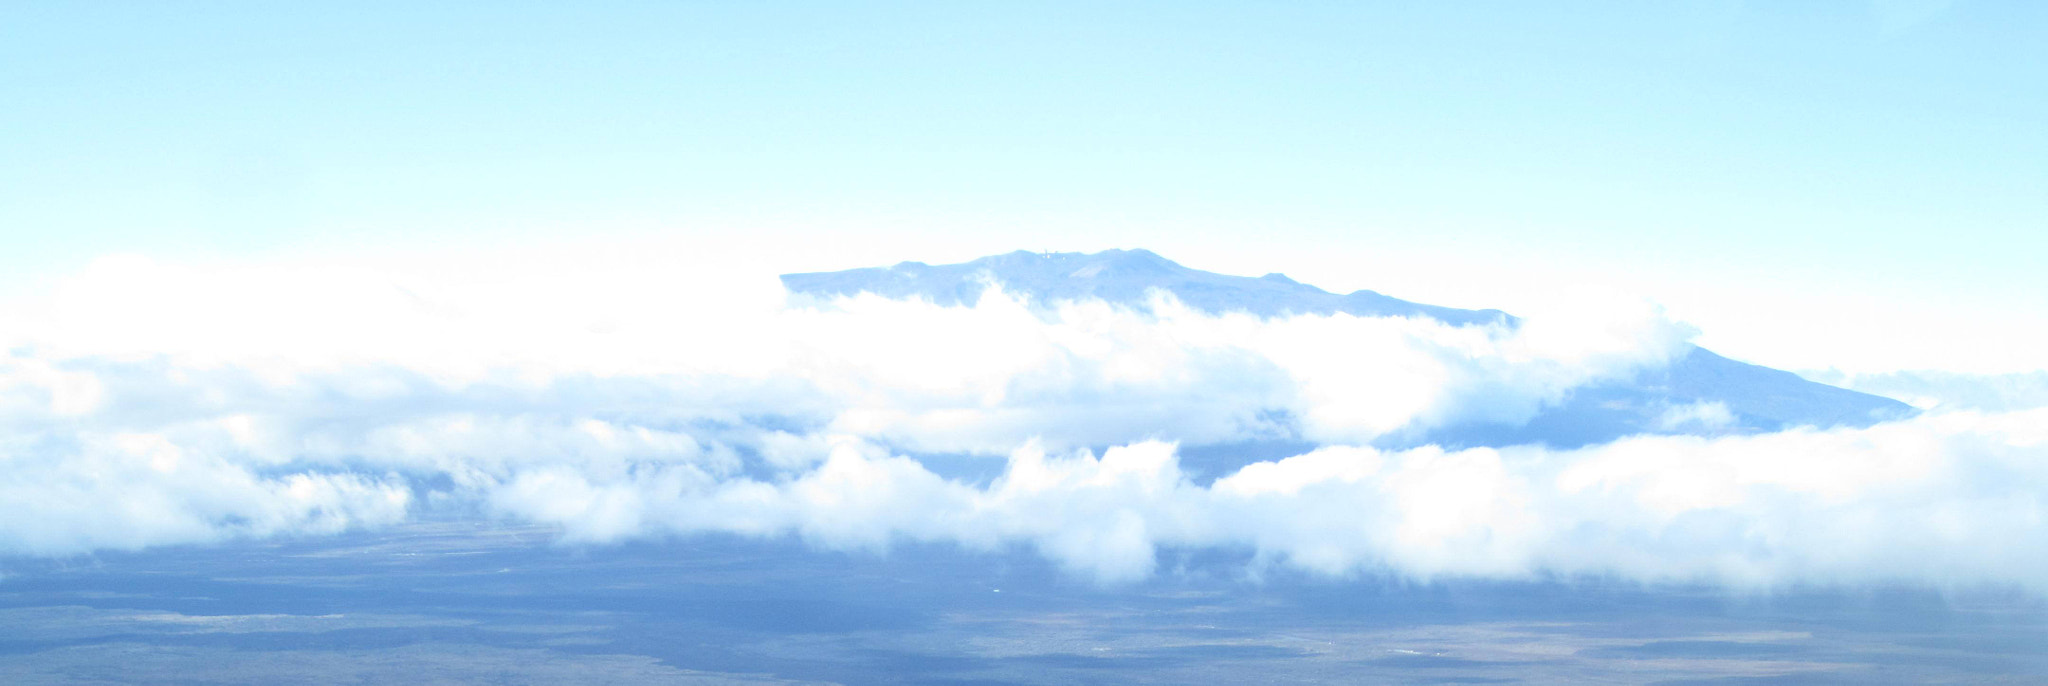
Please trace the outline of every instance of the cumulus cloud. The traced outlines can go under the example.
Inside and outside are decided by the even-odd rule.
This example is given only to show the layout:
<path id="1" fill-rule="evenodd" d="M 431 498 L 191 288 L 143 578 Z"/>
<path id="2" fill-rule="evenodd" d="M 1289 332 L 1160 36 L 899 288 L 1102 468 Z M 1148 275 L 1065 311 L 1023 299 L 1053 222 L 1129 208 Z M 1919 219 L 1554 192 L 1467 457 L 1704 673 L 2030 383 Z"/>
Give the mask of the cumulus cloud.
<path id="1" fill-rule="evenodd" d="M 0 551 L 59 556 L 106 548 L 131 549 L 160 544 L 211 542 L 229 537 L 305 533 L 333 533 L 354 526 L 396 523 L 405 517 L 412 493 L 397 476 L 307 471 L 269 476 L 226 455 L 188 449 L 162 433 L 119 433 L 83 436 L 66 443 L 47 436 L 8 441 L 0 465 L 0 539 Z"/>
<path id="2" fill-rule="evenodd" d="M 1570 452 L 1528 447 L 1447 451 L 1433 446 L 1401 451 L 1335 445 L 1281 460 L 1255 463 L 1203 487 L 1179 470 L 1174 445 L 1155 441 L 1057 456 L 1029 444 L 1010 454 L 1005 473 L 984 487 L 942 479 L 911 460 L 853 442 L 841 446 L 816 470 L 782 481 L 685 479 L 666 472 L 594 482 L 584 475 L 546 474 L 509 484 L 494 503 L 513 518 L 555 523 L 592 540 L 714 531 L 758 535 L 792 534 L 837 549 L 878 550 L 895 541 L 941 541 L 982 549 L 1027 544 L 1078 573 L 1112 583 L 1147 577 L 1161 548 L 1216 547 L 1250 551 L 1260 559 L 1330 575 L 1389 572 L 1419 578 L 1459 574 L 1522 578 L 1580 575 L 1762 587 L 1799 583 L 2015 584 L 2048 591 L 2048 432 L 2048 410 L 1994 415 L 1937 415 L 1861 429 L 1799 430 L 1750 437 L 1643 436 Z M 593 506 L 633 508 L 629 518 Z"/>
<path id="3" fill-rule="evenodd" d="M 2042 589 L 2048 442 L 2040 412 L 1942 413 L 1864 428 L 1717 436 L 1732 414 L 1716 402 L 1673 407 L 1661 421 L 1702 435 L 1636 437 L 1580 449 L 1372 447 L 1381 436 L 1463 423 L 1523 421 L 1578 388 L 1667 364 L 1693 333 L 1651 309 L 1527 320 L 1522 326 L 1449 326 L 1422 318 L 1203 314 L 1158 293 L 1146 309 L 1091 302 L 1036 303 L 993 289 L 971 307 L 865 297 L 790 304 L 770 277 L 710 262 L 689 269 L 646 256 L 539 257 L 503 252 L 458 258 L 180 266 L 135 258 L 104 261 L 31 300 L 9 304 L 0 364 L 0 553 L 42 555 L 385 525 L 430 507 L 557 526 L 572 543 L 718 533 L 800 537 L 825 548 L 879 552 L 909 540 L 984 550 L 1026 545 L 1082 576 L 1111 583 L 1153 575 L 1161 549 L 1220 548 L 1312 573 L 1494 576 L 1589 575 L 1746 585 L 1821 582 L 2012 583 Z M 1206 483 L 1181 467 L 1179 446 L 1268 439 L 1320 445 L 1288 458 L 1250 463 Z M 992 479 L 948 478 L 930 461 L 937 453 L 990 463 Z"/>
<path id="4" fill-rule="evenodd" d="M 787 481 L 684 481 L 667 477 L 576 485 L 543 498 L 521 483 L 517 499 L 499 502 L 511 516 L 577 527 L 594 517 L 580 509 L 594 487 L 621 491 L 610 503 L 647 503 L 634 527 L 607 530 L 609 537 L 718 531 L 763 535 L 793 533 L 834 549 L 878 549 L 892 540 L 947 541 L 974 548 L 1027 544 L 1075 571 L 1107 582 L 1143 578 L 1161 547 L 1225 547 L 1327 575 L 1390 572 L 1416 577 L 1586 575 L 1759 587 L 1796 583 L 2011 583 L 2048 591 L 2048 433 L 2048 410 L 1996 415 L 1938 415 L 1863 429 L 1799 430 L 1752 437 L 1644 436 L 1571 452 L 1534 448 L 1381 451 L 1359 446 L 1332 446 L 1277 461 L 1255 463 L 1204 488 L 1180 472 L 1171 443 L 1148 442 L 1055 457 L 1030 444 L 1011 454 L 1005 474 L 984 487 L 943 480 L 909 459 L 844 445 L 817 470 Z M 557 496 L 580 505 L 559 510 Z"/>
<path id="5" fill-rule="evenodd" d="M 96 366 L 154 364 L 180 393 L 214 397 L 228 381 L 261 395 L 304 395 L 310 387 L 382 404 L 480 389 L 558 393 L 564 384 L 643 385 L 677 405 L 799 415 L 824 422 L 831 432 L 876 438 L 914 451 L 1000 454 L 1034 436 L 1057 448 L 1161 438 L 1204 443 L 1289 431 L 1311 440 L 1362 442 L 1395 431 L 1467 421 L 1518 421 L 1577 386 L 1662 364 L 1681 352 L 1691 331 L 1648 310 L 1591 322 L 1532 319 L 1522 326 L 1457 327 L 1426 319 L 1338 315 L 1264 319 L 1242 314 L 1215 316 L 1184 307 L 1164 293 L 1144 311 L 1097 302 L 1032 303 L 994 288 L 972 306 L 950 307 L 864 295 L 814 307 L 786 306 L 773 278 L 673 265 L 566 267 L 558 260 L 525 261 L 498 256 L 502 265 L 474 256 L 434 262 L 182 265 L 132 258 L 107 259 L 62 284 L 45 300 L 17 304 L 12 348 L 22 352 L 23 381 L 49 397 L 44 411 L 80 413 L 102 401 Z M 622 398 L 592 396 L 585 402 L 612 405 Z M 194 383 L 192 373 L 223 378 Z M 1276 426 L 1278 413 L 1299 425 Z"/>

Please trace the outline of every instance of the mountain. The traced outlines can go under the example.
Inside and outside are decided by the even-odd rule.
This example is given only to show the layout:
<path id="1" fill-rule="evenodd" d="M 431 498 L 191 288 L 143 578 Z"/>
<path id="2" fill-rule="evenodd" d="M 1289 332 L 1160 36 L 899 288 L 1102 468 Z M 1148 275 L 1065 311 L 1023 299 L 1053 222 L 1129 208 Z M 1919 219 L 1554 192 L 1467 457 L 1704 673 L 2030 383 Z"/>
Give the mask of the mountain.
<path id="1" fill-rule="evenodd" d="M 1789 372 L 1732 360 L 1697 346 L 1689 346 L 1689 350 L 1666 367 L 1644 370 L 1631 379 L 1589 385 L 1575 389 L 1562 403 L 1548 407 L 1526 423 L 1451 426 L 1430 432 L 1407 442 L 1496 446 L 1533 443 L 1569 448 L 1601 443 L 1632 434 L 1752 433 L 1778 431 L 1798 427 L 1862 427 L 1915 414 L 1915 408 L 1896 400 L 1813 382 Z M 1721 403 L 1729 412 L 1726 424 L 1669 424 L 1670 411 L 1703 403 Z"/>
<path id="2" fill-rule="evenodd" d="M 1513 323 L 1513 318 L 1497 310 L 1468 310 L 1419 304 L 1364 290 L 1339 296 L 1275 273 L 1260 277 L 1231 276 L 1187 268 L 1147 250 L 1107 250 L 1094 254 L 1013 252 L 946 266 L 904 261 L 896 266 L 782 275 L 782 283 L 793 293 L 833 296 L 868 292 L 891 298 L 923 297 L 939 305 L 973 304 L 987 286 L 982 274 L 991 276 L 1009 291 L 1027 294 L 1040 301 L 1098 298 L 1110 302 L 1143 307 L 1150 288 L 1170 290 L 1185 304 L 1206 312 L 1242 311 L 1267 317 L 1285 314 L 1330 314 L 1340 312 L 1361 316 L 1423 316 L 1458 325 Z"/>
<path id="3" fill-rule="evenodd" d="M 947 266 L 908 261 L 894 266 L 782 275 L 782 282 L 793 295 L 822 297 L 845 296 L 867 292 L 891 298 L 920 297 L 942 305 L 972 304 L 992 282 L 1041 302 L 1093 298 L 1140 308 L 1147 307 L 1147 290 L 1157 288 L 1171 292 L 1189 307 L 1212 313 L 1240 311 L 1266 317 L 1296 314 L 1427 317 L 1458 326 L 1519 326 L 1519 319 L 1498 310 L 1467 310 L 1416 303 L 1365 290 L 1337 295 L 1275 273 L 1259 277 L 1231 276 L 1188 268 L 1147 250 L 1108 250 L 1092 254 L 1014 252 Z M 1912 407 L 1895 400 L 1812 382 L 1789 372 L 1735 361 L 1695 345 L 1668 366 L 1644 371 L 1630 379 L 1580 387 L 1527 422 L 1516 424 L 1466 424 L 1387 438 L 1389 446 L 1435 443 L 1451 446 L 1496 446 L 1534 443 L 1575 448 L 1633 434 L 1734 433 L 1776 431 L 1796 427 L 1864 426 L 1913 414 Z M 1672 423 L 1672 410 L 1719 402 L 1728 412 L 1719 422 Z"/>

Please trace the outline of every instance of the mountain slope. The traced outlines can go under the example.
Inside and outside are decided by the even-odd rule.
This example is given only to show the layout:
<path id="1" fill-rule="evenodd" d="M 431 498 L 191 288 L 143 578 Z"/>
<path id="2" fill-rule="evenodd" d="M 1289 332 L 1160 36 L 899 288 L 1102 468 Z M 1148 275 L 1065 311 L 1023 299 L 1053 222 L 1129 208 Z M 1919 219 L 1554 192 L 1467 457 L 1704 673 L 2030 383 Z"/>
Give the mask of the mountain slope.
<path id="1" fill-rule="evenodd" d="M 1544 409 L 1525 424 L 1453 425 L 1396 443 L 1436 443 L 1453 446 L 1495 446 L 1534 443 L 1567 448 L 1602 443 L 1631 434 L 1704 434 L 1768 432 L 1800 427 L 1863 427 L 1882 421 L 1907 417 L 1917 411 L 1896 400 L 1812 382 L 1789 372 L 1732 360 L 1693 345 L 1688 352 L 1665 367 L 1644 370 L 1631 379 L 1590 385 L 1576 389 L 1562 402 Z M 1687 417 L 1687 410 L 1700 410 L 1712 405 L 1714 410 Z"/>
<path id="2" fill-rule="evenodd" d="M 1147 289 L 1159 288 L 1173 292 L 1183 303 L 1206 312 L 1242 311 L 1263 316 L 1346 313 L 1361 316 L 1424 316 L 1460 326 L 1514 321 L 1499 310 L 1468 310 L 1413 303 L 1366 290 L 1339 295 L 1274 274 L 1258 277 L 1231 276 L 1187 268 L 1148 250 L 1109 250 L 1095 254 L 1014 252 L 952 265 L 931 265 L 910 261 L 887 267 L 782 275 L 782 282 L 792 293 L 831 296 L 868 292 L 892 298 L 922 297 L 940 305 L 972 304 L 987 286 L 981 275 L 988 274 L 1007 289 L 1044 301 L 1098 298 L 1114 303 L 1144 306 Z"/>
<path id="3" fill-rule="evenodd" d="M 819 297 L 845 296 L 866 292 L 892 298 L 923 298 L 942 305 L 972 304 L 991 282 L 1040 302 L 1092 298 L 1142 308 L 1152 287 L 1169 291 L 1189 306 L 1211 313 L 1240 311 L 1266 317 L 1296 314 L 1427 317 L 1458 326 L 1518 326 L 1519 320 L 1498 310 L 1469 310 L 1414 303 L 1366 290 L 1336 295 L 1274 273 L 1261 277 L 1232 276 L 1191 269 L 1145 250 L 1111 250 L 1092 254 L 1015 252 L 947 266 L 908 262 L 893 266 L 781 276 L 791 294 Z M 1630 379 L 1585 386 L 1521 424 L 1461 424 L 1387 439 L 1386 444 L 1505 445 L 1533 443 L 1570 447 L 1605 442 L 1630 434 L 1737 433 L 1781 430 L 1799 426 L 1864 426 L 1914 413 L 1912 407 L 1894 400 L 1808 381 L 1791 373 L 1729 359 L 1694 346 L 1668 366 L 1644 371 Z"/>

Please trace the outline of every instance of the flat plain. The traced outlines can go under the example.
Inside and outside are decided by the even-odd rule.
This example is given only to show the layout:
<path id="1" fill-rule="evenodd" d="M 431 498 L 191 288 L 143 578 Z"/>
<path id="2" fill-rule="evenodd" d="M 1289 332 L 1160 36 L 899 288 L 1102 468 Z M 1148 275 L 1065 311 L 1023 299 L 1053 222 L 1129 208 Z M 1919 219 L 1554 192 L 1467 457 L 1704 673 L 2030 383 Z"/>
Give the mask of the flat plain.
<path id="1" fill-rule="evenodd" d="M 1141 584 L 1101 587 L 1059 571 L 1028 549 L 993 553 L 910 545 L 879 552 L 823 552 L 796 540 L 699 537 L 595 547 L 562 547 L 548 529 L 443 519 L 334 537 L 238 542 L 56 560 L 8 559 L 0 565 L 0 682 L 13 684 L 528 683 L 654 684 L 1483 683 L 1748 684 L 2041 683 L 2048 673 L 2048 605 L 2015 590 L 1737 590 L 1596 580 L 1414 580 L 1363 574 L 1347 579 L 1310 578 L 1231 553 L 1160 553 L 1161 572 Z"/>

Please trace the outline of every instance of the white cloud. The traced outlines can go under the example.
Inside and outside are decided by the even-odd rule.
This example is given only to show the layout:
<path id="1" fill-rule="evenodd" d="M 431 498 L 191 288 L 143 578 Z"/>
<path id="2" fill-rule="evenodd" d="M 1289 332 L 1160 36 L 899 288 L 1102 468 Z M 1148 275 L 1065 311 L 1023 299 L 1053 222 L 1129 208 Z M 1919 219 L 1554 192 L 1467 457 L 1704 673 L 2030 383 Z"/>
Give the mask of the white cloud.
<path id="1" fill-rule="evenodd" d="M 105 548 L 130 549 L 166 544 L 208 542 L 231 537 L 274 535 L 284 533 L 334 533 L 353 526 L 373 526 L 398 522 L 406 516 L 411 493 L 397 476 L 308 471 L 271 476 L 229 457 L 188 448 L 159 433 L 116 433 L 83 437 L 70 445 L 51 446 L 52 437 L 7 441 L 0 467 L 0 536 L 0 551 L 43 555 L 67 555 Z"/>
<path id="2" fill-rule="evenodd" d="M 1450 326 L 1426 319 L 1307 316 L 1273 320 L 1195 312 L 1163 296 L 1146 314 L 1097 302 L 1029 305 L 997 288 L 972 307 L 942 307 L 862 295 L 814 307 L 786 307 L 775 284 L 715 268 L 666 264 L 643 257 L 620 264 L 503 252 L 458 256 L 435 262 L 381 261 L 182 265 L 132 258 L 105 259 L 63 283 L 49 299 L 18 304 L 9 348 L 31 351 L 17 376 L 46 390 L 50 412 L 82 413 L 101 402 L 92 364 L 153 362 L 170 366 L 166 379 L 199 395 L 221 390 L 177 375 L 231 372 L 282 394 L 312 386 L 366 400 L 417 396 L 422 379 L 449 393 L 476 387 L 549 388 L 570 378 L 636 379 L 696 397 L 681 400 L 703 407 L 706 393 L 724 393 L 720 406 L 780 407 L 830 415 L 831 431 L 871 437 L 919 451 L 998 453 L 1035 436 L 1055 447 L 1108 444 L 1154 437 L 1208 443 L 1272 431 L 1272 412 L 1288 412 L 1311 439 L 1356 442 L 1398 430 L 1476 420 L 1516 422 L 1577 385 L 1664 363 L 1692 333 L 1650 309 L 1588 322 L 1534 318 L 1519 328 Z"/>
<path id="3" fill-rule="evenodd" d="M 1737 422 L 1733 413 L 1723 401 L 1702 401 L 1693 403 L 1668 407 L 1657 419 L 1655 425 L 1666 431 L 1677 432 L 1689 430 L 1694 433 L 1713 432 L 1730 428 Z"/>
<path id="4" fill-rule="evenodd" d="M 1249 548 L 1266 558 L 1328 575 L 1389 571 L 1407 576 L 1579 574 L 1748 586 L 1823 583 L 2015 584 L 2048 591 L 2048 553 L 2038 543 L 2047 533 L 2048 413 L 2000 415 L 1941 415 L 1871 427 L 1734 437 L 1640 437 L 1574 452 L 1524 448 L 1445 451 L 1434 446 L 1395 452 L 1337 445 L 1279 461 L 1255 463 L 1204 488 L 1181 473 L 1171 444 L 1151 442 L 1113 448 L 1102 455 L 1049 456 L 1034 444 L 1015 450 L 1002 477 L 982 487 L 941 479 L 915 462 L 850 442 L 818 469 L 786 481 L 627 479 L 602 486 L 628 492 L 602 502 L 639 506 L 635 528 L 608 526 L 610 538 L 715 531 L 765 535 L 795 534 L 832 549 L 878 550 L 895 541 L 944 541 L 978 549 L 1026 543 L 1075 572 L 1109 583 L 1150 575 L 1159 547 Z M 614 512 L 587 512 L 593 487 L 575 478 L 568 487 L 538 488 L 524 478 L 504 487 L 522 503 L 504 514 L 578 528 L 617 521 Z"/>
<path id="5" fill-rule="evenodd" d="M 1323 574 L 1486 575 L 1582 574 L 1756 585 L 1819 582 L 2007 583 L 2047 589 L 2042 502 L 2048 490 L 2048 418 L 2038 411 L 1938 414 L 1861 429 L 1702 437 L 1638 437 L 1573 451 L 1515 448 L 1381 450 L 1363 446 L 1392 432 L 1482 420 L 1517 422 L 1580 386 L 1665 364 L 1693 333 L 1647 306 L 1532 317 L 1521 327 L 1453 327 L 1422 319 L 1310 316 L 1276 319 L 1197 313 L 1161 295 L 1145 313 L 1098 303 L 1025 303 L 997 289 L 971 308 L 861 297 L 791 308 L 771 282 L 706 263 L 685 268 L 645 254 L 564 260 L 504 251 L 441 260 L 179 265 L 129 259 L 102 262 L 44 298 L 8 307 L 0 356 L 0 553 L 44 555 L 390 524 L 425 506 L 559 525 L 568 540 L 589 543 L 712 532 L 799 537 L 830 548 L 879 552 L 900 541 L 946 542 L 980 550 L 1027 545 L 1081 575 L 1111 583 L 1150 575 L 1160 548 L 1220 547 Z M 1253 464 L 1203 486 L 1181 470 L 1175 445 L 1296 437 L 1323 445 L 1300 456 Z M 1004 468 L 986 483 L 947 479 L 909 454 L 977 454 Z M 1710 433 L 1732 421 L 1727 407 L 1710 402 L 1669 408 L 1666 423 Z"/>

